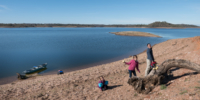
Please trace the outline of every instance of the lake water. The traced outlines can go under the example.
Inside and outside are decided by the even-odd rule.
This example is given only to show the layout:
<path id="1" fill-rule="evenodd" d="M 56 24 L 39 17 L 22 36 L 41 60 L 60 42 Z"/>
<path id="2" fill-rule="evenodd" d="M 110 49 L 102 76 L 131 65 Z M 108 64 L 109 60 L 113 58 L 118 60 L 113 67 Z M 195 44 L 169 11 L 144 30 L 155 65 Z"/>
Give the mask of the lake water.
<path id="1" fill-rule="evenodd" d="M 16 72 L 20 73 L 25 70 L 37 65 L 48 62 L 47 68 L 49 68 L 43 73 L 47 73 L 51 72 L 56 73 L 60 69 L 65 71 L 74 70 L 82 68 L 89 67 L 96 65 L 126 58 L 130 55 L 137 54 L 144 51 L 147 43 L 155 44 L 171 39 L 181 38 L 192 37 L 200 35 L 200 29 L 191 28 L 187 29 L 164 29 L 142 28 L 0 28 L 0 81 L 3 80 L 5 84 L 5 77 L 11 77 L 16 76 Z M 108 33 L 110 32 L 117 32 L 119 31 L 136 31 L 147 32 L 162 36 L 164 38 L 146 37 L 119 36 Z"/>

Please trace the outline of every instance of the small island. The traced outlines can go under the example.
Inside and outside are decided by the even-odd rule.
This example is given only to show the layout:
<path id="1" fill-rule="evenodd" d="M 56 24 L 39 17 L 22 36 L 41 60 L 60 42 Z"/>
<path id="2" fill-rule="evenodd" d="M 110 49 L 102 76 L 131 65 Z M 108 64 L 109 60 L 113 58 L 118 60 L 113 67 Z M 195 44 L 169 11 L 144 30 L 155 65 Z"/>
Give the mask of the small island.
<path id="1" fill-rule="evenodd" d="M 160 36 L 149 33 L 145 32 L 131 31 L 124 31 L 122 32 L 109 32 L 116 35 L 129 36 L 137 36 L 150 37 L 162 37 Z"/>

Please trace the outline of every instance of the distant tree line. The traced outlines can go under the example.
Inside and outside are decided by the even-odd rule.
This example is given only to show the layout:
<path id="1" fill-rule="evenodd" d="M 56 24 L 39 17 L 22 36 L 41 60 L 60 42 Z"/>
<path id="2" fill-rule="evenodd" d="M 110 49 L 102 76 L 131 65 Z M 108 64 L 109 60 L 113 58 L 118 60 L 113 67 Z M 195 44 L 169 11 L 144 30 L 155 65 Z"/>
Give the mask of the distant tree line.
<path id="1" fill-rule="evenodd" d="M 198 27 L 200 26 L 186 24 L 172 24 L 165 21 L 161 22 L 157 21 L 157 22 L 152 23 L 146 26 L 151 27 L 184 27 L 182 28 L 187 27 Z"/>
<path id="2" fill-rule="evenodd" d="M 20 27 L 147 27 L 151 28 L 164 27 L 170 27 L 185 28 L 190 27 L 188 28 L 192 27 L 191 28 L 195 27 L 199 27 L 200 26 L 185 24 L 172 24 L 164 21 L 162 22 L 157 21 L 159 22 L 155 22 L 147 25 L 145 24 L 113 24 L 109 25 L 99 24 L 55 24 L 57 23 L 49 24 L 42 24 L 28 23 L 24 23 L 20 24 L 16 23 L 10 23 L 8 24 L 4 23 L 0 23 L 0 27 L 6 27 L 13 28 L 17 27 L 15 28 Z"/>

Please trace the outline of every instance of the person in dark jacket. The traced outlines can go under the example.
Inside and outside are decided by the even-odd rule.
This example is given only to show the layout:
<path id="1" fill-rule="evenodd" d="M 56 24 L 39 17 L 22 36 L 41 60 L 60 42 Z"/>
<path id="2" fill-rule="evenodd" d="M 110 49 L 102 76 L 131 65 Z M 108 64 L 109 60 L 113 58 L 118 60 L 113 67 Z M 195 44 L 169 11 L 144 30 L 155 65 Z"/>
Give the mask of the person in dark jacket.
<path id="1" fill-rule="evenodd" d="M 150 43 L 148 43 L 147 46 L 147 61 L 146 59 L 147 63 L 147 66 L 145 71 L 145 75 L 146 77 L 149 73 L 150 67 L 151 67 L 151 63 L 154 62 L 154 58 L 152 48 Z"/>

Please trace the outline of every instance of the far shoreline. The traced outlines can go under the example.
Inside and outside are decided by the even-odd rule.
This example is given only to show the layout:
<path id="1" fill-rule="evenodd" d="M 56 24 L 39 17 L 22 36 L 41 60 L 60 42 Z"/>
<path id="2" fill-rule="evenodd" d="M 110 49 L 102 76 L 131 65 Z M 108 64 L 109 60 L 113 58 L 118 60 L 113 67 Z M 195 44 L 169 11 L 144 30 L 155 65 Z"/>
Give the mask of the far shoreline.
<path id="1" fill-rule="evenodd" d="M 51 27 L 0 27 L 1 28 L 144 28 L 157 29 L 181 29 L 194 28 L 200 28 L 200 27 L 86 27 L 72 26 L 63 26 L 65 27 L 59 26 L 55 26 Z"/>
<path id="2" fill-rule="evenodd" d="M 173 29 L 190 28 L 200 28 L 200 26 L 196 25 L 188 24 L 175 24 L 169 23 L 165 21 L 159 22 L 161 21 L 155 21 L 155 22 L 148 24 L 72 24 L 56 23 L 0 23 L 0 27 L 14 28 L 18 28 L 33 27 L 120 27 L 137 28 L 165 28 L 169 29 L 173 28 Z"/>

